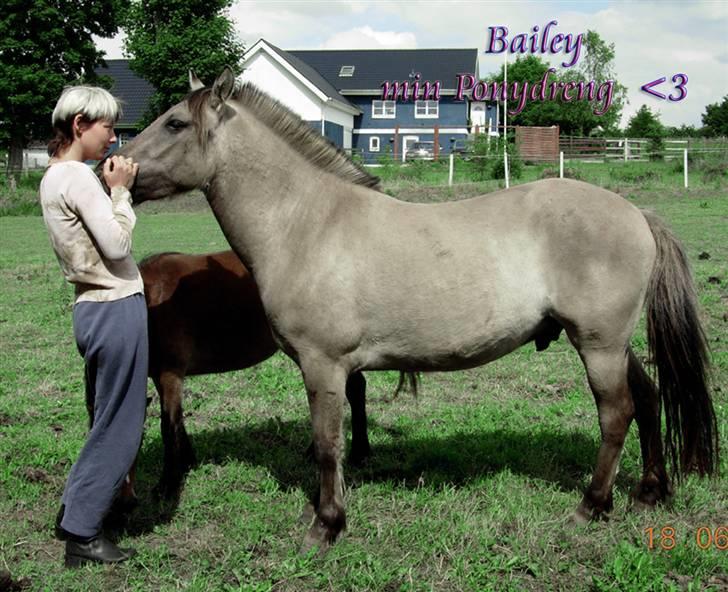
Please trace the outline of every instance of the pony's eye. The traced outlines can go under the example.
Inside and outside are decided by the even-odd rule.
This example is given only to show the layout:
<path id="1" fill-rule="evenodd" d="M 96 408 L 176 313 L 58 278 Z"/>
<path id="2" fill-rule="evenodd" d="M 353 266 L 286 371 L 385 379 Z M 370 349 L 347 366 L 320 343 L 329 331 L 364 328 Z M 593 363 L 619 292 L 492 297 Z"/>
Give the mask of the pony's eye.
<path id="1" fill-rule="evenodd" d="M 187 127 L 188 123 L 184 121 L 177 119 L 171 119 L 166 123 L 166 127 L 173 131 L 179 131 L 184 128 Z"/>

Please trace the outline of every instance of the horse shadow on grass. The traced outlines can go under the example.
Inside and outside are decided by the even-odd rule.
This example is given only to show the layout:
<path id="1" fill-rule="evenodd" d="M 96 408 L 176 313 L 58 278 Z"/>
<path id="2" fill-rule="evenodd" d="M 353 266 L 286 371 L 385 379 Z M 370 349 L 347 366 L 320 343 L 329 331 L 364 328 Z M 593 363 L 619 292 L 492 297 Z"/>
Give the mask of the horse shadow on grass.
<path id="1" fill-rule="evenodd" d="M 578 431 L 549 431 L 537 428 L 532 432 L 508 427 L 439 436 L 435 433 L 426 438 L 402 428 L 385 427 L 370 418 L 369 432 L 373 439 L 372 456 L 360 467 L 345 466 L 347 485 L 355 487 L 365 483 L 389 482 L 398 487 L 439 489 L 444 485 L 461 486 L 504 470 L 536 480 L 554 484 L 563 491 L 574 491 L 576 500 L 586 484 L 596 461 L 598 441 Z M 224 465 L 230 462 L 241 462 L 265 468 L 284 491 L 301 488 L 312 500 L 318 488 L 317 468 L 306 452 L 311 440 L 310 422 L 306 419 L 283 421 L 276 418 L 234 428 L 207 429 L 189 435 L 197 457 L 196 468 L 207 465 Z M 184 483 L 171 499 L 160 500 L 152 490 L 161 473 L 163 446 L 161 436 L 146 444 L 139 458 L 137 487 L 141 503 L 136 512 L 124 521 L 110 526 L 134 535 L 150 532 L 156 524 L 169 522 L 175 514 Z M 620 475 L 615 486 L 626 490 L 634 486 L 635 481 Z M 380 442 L 383 432 L 389 435 L 386 442 Z"/>

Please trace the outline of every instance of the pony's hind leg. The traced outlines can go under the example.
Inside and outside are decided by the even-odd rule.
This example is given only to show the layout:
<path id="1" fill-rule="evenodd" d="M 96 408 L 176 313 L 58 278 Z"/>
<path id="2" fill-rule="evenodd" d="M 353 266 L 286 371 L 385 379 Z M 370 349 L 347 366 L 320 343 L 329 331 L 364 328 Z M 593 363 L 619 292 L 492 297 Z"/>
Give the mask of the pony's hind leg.
<path id="1" fill-rule="evenodd" d="M 582 523 L 591 519 L 606 518 L 613 507 L 612 489 L 617 473 L 619 461 L 628 429 L 634 414 L 634 406 L 627 379 L 628 360 L 626 347 L 615 349 L 581 349 L 580 354 L 585 366 L 589 383 L 594 395 L 597 407 L 601 434 L 601 443 L 592 479 L 574 515 L 576 521 Z"/>
<path id="2" fill-rule="evenodd" d="M 178 492 L 185 474 L 195 463 L 195 457 L 193 449 L 185 429 L 182 406 L 182 394 L 183 376 L 178 372 L 171 370 L 162 370 L 159 375 L 153 377 L 160 398 L 161 416 L 161 428 L 164 447 L 164 458 L 163 473 L 157 488 L 157 492 L 164 497 L 171 497 Z"/>
<path id="3" fill-rule="evenodd" d="M 629 354 L 628 380 L 635 408 L 635 418 L 638 426 L 643 464 L 643 473 L 641 481 L 632 493 L 633 505 L 634 509 L 639 510 L 651 507 L 658 503 L 666 500 L 672 493 L 672 489 L 665 465 L 661 436 L 661 407 L 658 394 L 653 382 L 644 370 L 634 354 L 630 349 Z"/>
<path id="4" fill-rule="evenodd" d="M 311 525 L 303 541 L 302 552 L 307 552 L 316 546 L 322 552 L 333 542 L 346 525 L 343 495 L 344 487 L 342 460 L 344 441 L 342 427 L 347 374 L 344 369 L 335 367 L 329 360 L 301 362 L 301 367 L 307 392 L 312 422 L 314 441 L 314 454 L 319 467 L 320 477 L 319 499 Z"/>
<path id="5" fill-rule="evenodd" d="M 368 437 L 366 406 L 366 380 L 362 372 L 355 372 L 349 376 L 346 386 L 346 396 L 349 402 L 351 409 L 352 435 L 352 442 L 348 462 L 352 465 L 360 465 L 372 454 Z"/>

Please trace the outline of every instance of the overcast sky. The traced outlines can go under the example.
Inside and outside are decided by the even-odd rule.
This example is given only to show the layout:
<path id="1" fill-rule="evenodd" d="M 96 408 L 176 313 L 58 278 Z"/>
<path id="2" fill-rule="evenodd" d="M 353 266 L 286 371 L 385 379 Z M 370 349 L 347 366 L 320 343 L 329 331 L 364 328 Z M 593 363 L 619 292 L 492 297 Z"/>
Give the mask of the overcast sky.
<path id="1" fill-rule="evenodd" d="M 605 41 L 615 44 L 615 72 L 617 80 L 628 87 L 629 102 L 623 113 L 623 124 L 643 103 L 658 111 L 665 125 L 700 124 L 706 104 L 718 102 L 728 93 L 728 0 L 634 1 L 491 1 L 342 1 L 314 2 L 237 0 L 230 12 L 241 40 L 249 47 L 261 37 L 283 49 L 430 48 L 478 48 L 482 75 L 497 71 L 504 56 L 484 53 L 490 35 L 487 27 L 504 26 L 510 30 L 509 39 L 520 33 L 532 34 L 534 25 L 541 31 L 550 20 L 558 21 L 551 34 L 577 35 L 589 29 L 596 30 Z M 670 78 L 679 72 L 688 76 L 686 99 L 678 102 L 664 101 L 640 91 L 640 86 L 661 77 L 668 81 L 654 89 L 666 94 L 675 93 Z M 123 58 L 119 37 L 112 40 L 99 40 L 99 46 L 107 52 L 107 58 Z M 565 60 L 563 55 L 542 55 L 554 64 Z"/>

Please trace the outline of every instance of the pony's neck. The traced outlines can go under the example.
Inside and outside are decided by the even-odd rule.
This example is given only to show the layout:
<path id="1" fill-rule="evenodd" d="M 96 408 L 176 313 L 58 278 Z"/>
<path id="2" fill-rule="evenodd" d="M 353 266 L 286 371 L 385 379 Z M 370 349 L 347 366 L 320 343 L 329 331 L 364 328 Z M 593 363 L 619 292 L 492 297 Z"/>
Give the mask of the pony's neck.
<path id="1" fill-rule="evenodd" d="M 332 191 L 331 183 L 341 183 L 333 175 L 323 172 L 296 152 L 282 139 L 253 118 L 248 118 L 244 125 L 229 126 L 225 151 L 217 156 L 224 164 L 219 168 L 207 192 L 208 201 L 228 241 L 243 262 L 259 280 L 264 268 L 279 265 L 282 255 L 307 248 L 305 243 L 320 233 L 314 229 L 324 226 L 341 198 L 339 192 Z"/>

